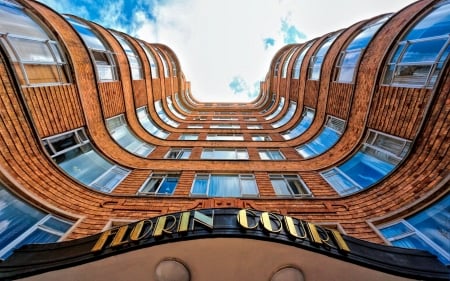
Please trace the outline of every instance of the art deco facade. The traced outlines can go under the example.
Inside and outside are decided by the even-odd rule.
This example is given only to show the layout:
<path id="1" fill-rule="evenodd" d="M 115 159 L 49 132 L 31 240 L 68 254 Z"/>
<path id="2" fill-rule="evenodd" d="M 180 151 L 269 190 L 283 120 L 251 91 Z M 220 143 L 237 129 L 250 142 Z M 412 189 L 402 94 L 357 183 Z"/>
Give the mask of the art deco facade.
<path id="1" fill-rule="evenodd" d="M 374 17 L 303 43 L 284 46 L 274 57 L 257 99 L 247 104 L 203 103 L 196 100 L 175 53 L 167 46 L 143 41 L 71 15 L 62 15 L 37 2 L 25 0 L 0 0 L 0 79 L 0 258 L 7 259 L 14 249 L 25 244 L 75 240 L 93 235 L 119 225 L 179 212 L 219 208 L 255 209 L 298 219 L 376 244 L 429 250 L 444 264 L 450 265 L 449 226 L 449 146 L 450 76 L 448 58 L 450 50 L 450 1 L 421 0 L 395 13 Z M 307 262 L 297 266 L 292 260 L 285 263 L 302 270 L 306 280 L 316 280 Z M 274 273 L 281 266 L 273 259 L 266 271 Z M 199 278 L 201 270 L 190 268 L 192 280 L 209 280 Z M 265 280 L 283 280 L 272 278 L 259 268 L 258 278 Z M 240 257 L 231 257 L 222 264 L 231 264 Z M 346 275 L 342 267 L 341 278 L 368 275 Z"/>

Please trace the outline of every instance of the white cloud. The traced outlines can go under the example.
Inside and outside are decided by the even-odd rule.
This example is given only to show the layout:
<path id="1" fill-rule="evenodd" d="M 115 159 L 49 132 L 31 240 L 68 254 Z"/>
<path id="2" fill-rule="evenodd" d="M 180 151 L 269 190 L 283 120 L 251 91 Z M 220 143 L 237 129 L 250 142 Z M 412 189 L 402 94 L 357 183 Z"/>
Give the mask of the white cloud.
<path id="1" fill-rule="evenodd" d="M 305 41 L 339 29 L 348 27 L 356 22 L 389 12 L 396 12 L 414 0 L 343 0 L 339 1 L 319 0 L 312 1 L 308 0 L 193 0 L 180 1 L 170 0 L 135 0 L 134 11 L 122 11 L 124 0 L 103 4 L 106 8 L 101 14 L 104 21 L 99 23 L 108 27 L 126 29 L 131 34 L 147 41 L 165 44 L 176 53 L 186 78 L 191 81 L 192 92 L 199 100 L 206 101 L 245 101 L 265 77 L 274 54 L 284 45 L 284 39 Z M 248 90 L 237 96 L 229 86 L 235 77 L 239 77 L 240 85 L 246 85 Z M 55 5 L 60 13 L 64 5 L 55 0 L 44 0 L 51 6 Z M 80 8 L 75 1 L 61 1 L 72 11 L 73 7 Z M 268 45 L 266 39 L 274 39 Z M 130 21 L 124 27 L 125 20 Z M 128 15 L 127 18 L 118 15 Z M 284 21 L 285 25 L 282 31 Z"/>

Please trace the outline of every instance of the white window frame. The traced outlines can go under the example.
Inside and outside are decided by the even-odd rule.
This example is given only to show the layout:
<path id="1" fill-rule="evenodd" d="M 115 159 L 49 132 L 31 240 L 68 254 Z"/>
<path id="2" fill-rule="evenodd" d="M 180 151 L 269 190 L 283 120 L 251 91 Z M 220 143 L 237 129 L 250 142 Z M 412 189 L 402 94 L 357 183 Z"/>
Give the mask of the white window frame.
<path id="1" fill-rule="evenodd" d="M 261 160 L 270 161 L 281 161 L 286 160 L 286 158 L 282 152 L 278 149 L 259 149 L 258 152 L 259 156 Z M 281 157 L 281 159 L 273 159 L 271 153 L 276 153 L 280 155 Z"/>
<path id="2" fill-rule="evenodd" d="M 178 159 L 178 160 L 185 159 L 189 159 L 190 157 L 191 152 L 192 154 L 192 149 L 190 148 L 171 148 L 166 154 L 164 157 L 166 159 Z M 169 158 L 170 154 L 173 154 L 171 153 L 176 153 L 176 156 L 173 158 L 171 157 Z M 183 156 L 185 153 L 189 153 L 189 156 L 186 158 L 183 157 Z"/>
<path id="3" fill-rule="evenodd" d="M 62 237 L 71 230 L 71 226 L 67 232 L 61 232 L 57 230 L 44 225 L 45 222 L 51 219 L 54 219 L 73 226 L 73 222 L 68 221 L 52 215 L 48 214 L 41 219 L 32 226 L 18 236 L 2 249 L 0 251 L 0 257 L 3 257 L 7 253 L 12 250 L 25 239 L 36 230 L 39 229 L 43 231 L 60 237 L 57 242 L 61 241 Z"/>
<path id="4" fill-rule="evenodd" d="M 241 134 L 209 134 L 206 136 L 206 140 L 211 141 L 244 141 L 244 136 Z"/>
<path id="5" fill-rule="evenodd" d="M 259 188 L 257 184 L 255 176 L 252 174 L 215 174 L 199 173 L 197 174 L 196 174 L 190 190 L 190 197 L 201 197 L 218 198 L 222 198 L 220 197 L 214 196 L 210 196 L 209 193 L 211 182 L 211 176 L 235 176 L 239 178 L 240 197 L 231 197 L 234 198 L 239 198 L 250 197 L 252 198 L 259 197 Z M 200 178 L 207 179 L 207 184 L 206 193 L 204 194 L 193 194 L 192 191 L 193 187 L 194 189 L 195 182 L 197 178 Z M 241 191 L 243 191 L 242 181 L 246 181 L 244 180 L 250 180 L 254 181 L 257 190 L 257 194 L 245 194 Z"/>
<path id="6" fill-rule="evenodd" d="M 175 191 L 180 180 L 180 174 L 178 173 L 153 173 L 153 174 L 149 176 L 138 191 L 137 194 L 140 195 L 148 195 L 163 196 L 167 196 L 172 195 Z M 172 192 L 173 193 L 164 193 L 158 194 L 159 191 L 163 185 L 167 180 L 168 179 L 175 179 L 173 178 L 177 178 L 177 184 Z M 158 184 L 158 185 L 153 192 L 146 191 L 142 191 L 150 181 L 155 179 L 159 179 L 161 180 Z"/>
<path id="7" fill-rule="evenodd" d="M 198 140 L 199 135 L 197 134 L 181 134 L 179 138 L 179 140 L 189 141 Z"/>
<path id="8" fill-rule="evenodd" d="M 268 135 L 252 135 L 252 141 L 272 141 L 271 137 Z"/>
<path id="9" fill-rule="evenodd" d="M 249 155 L 247 149 L 229 148 L 203 148 L 200 159 L 211 160 L 247 160 L 249 159 Z M 223 152 L 228 152 L 232 153 L 231 158 L 218 158 L 218 155 L 215 154 L 219 154 Z M 206 158 L 206 153 L 210 153 L 212 154 L 212 158 Z"/>
<path id="10" fill-rule="evenodd" d="M 293 197 L 297 198 L 308 197 L 312 197 L 312 193 L 309 189 L 308 187 L 301 178 L 301 177 L 295 174 L 269 174 L 269 178 L 271 182 L 273 189 L 274 187 L 272 182 L 273 178 L 275 180 L 283 180 L 285 183 L 290 194 L 276 194 L 277 196 L 282 197 Z M 300 194 L 295 194 L 295 193 L 292 189 L 291 185 L 289 184 L 289 180 L 293 180 L 294 178 L 300 185 L 304 190 L 298 190 Z"/>

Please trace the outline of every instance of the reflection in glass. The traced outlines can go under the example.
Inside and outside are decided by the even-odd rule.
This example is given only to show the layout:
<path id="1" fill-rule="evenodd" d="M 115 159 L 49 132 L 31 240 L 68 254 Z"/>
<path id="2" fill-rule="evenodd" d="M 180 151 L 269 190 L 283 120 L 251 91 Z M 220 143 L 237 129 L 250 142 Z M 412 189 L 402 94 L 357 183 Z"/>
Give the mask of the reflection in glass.
<path id="1" fill-rule="evenodd" d="M 399 221 L 380 228 L 382 235 L 395 246 L 406 248 L 420 249 L 428 251 L 436 255 L 444 264 L 449 265 L 450 263 L 449 240 L 450 226 L 449 222 L 450 218 L 450 196 L 449 194 L 429 207 L 421 211 L 414 215 Z"/>
<path id="2" fill-rule="evenodd" d="M 5 259 L 11 255 L 13 250 L 27 244 L 34 243 L 48 243 L 58 241 L 69 229 L 73 223 L 52 216 L 41 211 L 14 196 L 0 184 L 0 259 Z"/>
<path id="3" fill-rule="evenodd" d="M 243 197 L 247 196 L 252 197 L 258 196 L 258 188 L 254 176 L 250 174 L 234 175 L 222 175 L 200 174 L 196 174 L 191 191 L 192 196 L 224 197 Z"/>
<path id="4" fill-rule="evenodd" d="M 319 155 L 323 153 L 332 147 L 340 138 L 345 126 L 345 121 L 328 115 L 328 119 L 326 124 L 319 135 L 318 135 L 313 139 L 303 145 L 296 148 L 297 152 L 304 158 L 307 159 Z"/>
<path id="5" fill-rule="evenodd" d="M 384 75 L 383 84 L 397 86 L 420 87 L 433 87 L 447 59 L 450 49 L 449 40 L 450 42 L 450 3 L 443 1 L 441 5 L 437 5 L 434 9 L 414 25 L 411 29 L 397 45 L 396 49 L 392 54 L 390 61 L 387 65 Z"/>
<path id="6" fill-rule="evenodd" d="M 123 148 L 128 151 L 132 153 L 143 157 L 147 156 L 153 151 L 154 147 L 137 138 L 130 130 L 126 122 L 125 118 L 123 114 L 107 119 L 106 124 L 108 131 L 114 140 Z"/>
<path id="7" fill-rule="evenodd" d="M 166 139 L 169 135 L 169 133 L 165 131 L 155 124 L 148 113 L 146 105 L 145 107 L 141 107 L 136 110 L 139 122 L 143 126 L 145 130 L 154 136 L 162 139 Z"/>
<path id="8" fill-rule="evenodd" d="M 311 125 L 314 118 L 315 112 L 313 109 L 307 108 L 305 107 L 303 112 L 302 119 L 296 124 L 294 128 L 287 131 L 282 134 L 283 138 L 286 140 L 288 140 L 296 138 L 305 132 L 310 126 Z"/>
<path id="9" fill-rule="evenodd" d="M 42 140 L 44 146 L 56 164 L 68 174 L 82 183 L 99 191 L 106 192 L 110 192 L 128 175 L 130 171 L 117 165 L 112 164 L 108 161 L 95 150 L 94 150 L 85 134 L 84 129 L 80 128 L 75 130 L 43 139 Z"/>
<path id="10" fill-rule="evenodd" d="M 341 195 L 348 195 L 369 187 L 380 181 L 395 169 L 395 168 L 406 155 L 409 150 L 410 145 L 410 141 L 370 130 L 367 135 L 366 140 L 359 151 L 344 163 L 321 174 L 330 185 Z"/>

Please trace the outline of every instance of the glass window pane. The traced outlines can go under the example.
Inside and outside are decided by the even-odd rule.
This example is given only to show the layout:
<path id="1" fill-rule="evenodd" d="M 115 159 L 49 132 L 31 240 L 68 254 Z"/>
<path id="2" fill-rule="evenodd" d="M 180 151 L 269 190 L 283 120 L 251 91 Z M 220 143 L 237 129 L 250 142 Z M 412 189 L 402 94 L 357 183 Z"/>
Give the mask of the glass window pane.
<path id="1" fill-rule="evenodd" d="M 64 233 L 73 225 L 71 223 L 60 220 L 53 217 L 49 217 L 48 219 L 44 221 L 43 225 L 46 227 L 59 232 Z"/>
<path id="2" fill-rule="evenodd" d="M 285 179 L 271 179 L 271 182 L 275 192 L 278 195 L 291 195 L 288 186 L 284 180 Z"/>
<path id="3" fill-rule="evenodd" d="M 50 50 L 48 45 L 44 42 L 35 41 L 24 39 L 10 37 L 9 40 L 13 44 L 16 51 L 22 61 L 27 62 L 56 62 Z"/>
<path id="4" fill-rule="evenodd" d="M 196 177 L 194 181 L 191 193 L 195 195 L 206 195 L 207 191 L 208 183 L 208 178 L 202 177 Z"/>
<path id="5" fill-rule="evenodd" d="M 21 201 L 0 185 L 0 249 L 4 248 L 21 234 L 45 217 L 44 213 Z"/>
<path id="6" fill-rule="evenodd" d="M 423 234 L 443 249 L 448 251 L 450 246 L 448 234 L 450 233 L 450 194 L 431 206 L 406 220 L 410 223 Z"/>
<path id="7" fill-rule="evenodd" d="M 241 179 L 242 191 L 242 195 L 257 195 L 258 193 L 258 188 L 255 180 L 253 179 Z"/>
<path id="8" fill-rule="evenodd" d="M 83 145 L 84 146 L 67 152 L 57 158 L 57 162 L 62 169 L 70 175 L 85 184 L 88 185 L 109 169 L 113 166 L 113 165 L 106 161 L 91 148 L 90 144 Z"/>
<path id="9" fill-rule="evenodd" d="M 174 191 L 178 182 L 178 178 L 174 177 L 167 177 L 163 182 L 160 187 L 158 191 L 158 194 L 173 194 Z"/>
<path id="10" fill-rule="evenodd" d="M 380 230 L 383 235 L 387 238 L 393 238 L 397 236 L 402 235 L 409 233 L 412 233 L 412 230 L 407 227 L 404 223 L 400 222 L 399 223 L 384 228 Z"/>
<path id="11" fill-rule="evenodd" d="M 2 28 L 2 32 L 20 35 L 28 37 L 43 39 L 48 39 L 48 36 L 44 30 L 31 18 L 20 8 L 8 5 L 5 3 L 0 3 L 0 24 Z"/>

